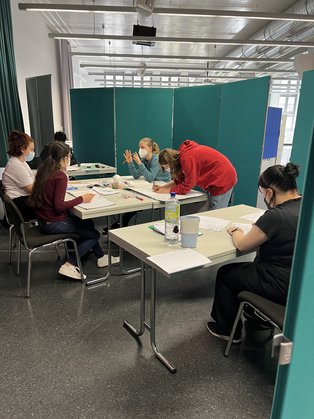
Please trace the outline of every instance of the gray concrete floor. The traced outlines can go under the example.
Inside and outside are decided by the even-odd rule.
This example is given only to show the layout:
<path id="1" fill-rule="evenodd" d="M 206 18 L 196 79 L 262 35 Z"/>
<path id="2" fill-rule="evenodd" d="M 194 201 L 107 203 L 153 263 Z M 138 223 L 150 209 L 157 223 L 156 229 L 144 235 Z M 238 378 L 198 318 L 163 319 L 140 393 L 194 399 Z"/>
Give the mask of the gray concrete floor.
<path id="1" fill-rule="evenodd" d="M 54 251 L 38 252 L 33 266 L 30 301 L 24 298 L 26 282 L 26 260 L 24 254 L 21 278 L 15 276 L 16 263 L 7 264 L 8 231 L 0 227 L 0 299 L 1 335 L 0 351 L 1 355 L 0 418 L 231 418 L 269 418 L 271 408 L 276 368 L 269 354 L 269 343 L 263 344 L 246 339 L 241 345 L 233 345 L 229 359 L 223 358 L 224 342 L 208 334 L 206 327 L 213 298 L 216 266 L 185 274 L 173 281 L 158 276 L 157 339 L 160 349 L 177 367 L 177 372 L 174 376 L 152 355 L 147 332 L 138 343 L 122 326 L 124 318 L 138 323 L 140 280 L 138 274 L 126 276 L 113 276 L 105 284 L 89 289 L 79 282 L 64 280 L 57 272 L 59 262 Z M 84 270 L 91 277 L 97 276 L 101 270 L 97 268 L 93 255 L 88 255 L 83 262 Z M 137 262 L 128 256 L 126 260 L 130 265 Z M 103 248 L 107 244 L 102 238 Z"/>

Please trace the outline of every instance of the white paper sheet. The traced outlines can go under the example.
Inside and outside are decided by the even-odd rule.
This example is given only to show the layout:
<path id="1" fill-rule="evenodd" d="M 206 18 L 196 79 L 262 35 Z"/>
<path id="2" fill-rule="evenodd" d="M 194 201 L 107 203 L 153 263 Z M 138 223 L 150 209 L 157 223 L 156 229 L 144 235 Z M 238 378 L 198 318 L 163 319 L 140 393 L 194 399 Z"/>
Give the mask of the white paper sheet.
<path id="1" fill-rule="evenodd" d="M 192 249 L 180 249 L 157 255 L 151 256 L 147 258 L 149 260 L 169 274 L 182 271 L 193 268 L 210 264 L 212 262 L 203 255 Z"/>
<path id="2" fill-rule="evenodd" d="M 115 203 L 108 200 L 102 197 L 94 197 L 91 202 L 87 203 L 84 203 L 77 205 L 77 207 L 85 209 L 93 209 L 105 207 L 115 205 Z"/>
<path id="3" fill-rule="evenodd" d="M 106 187 L 97 187 L 95 186 L 91 189 L 95 192 L 101 195 L 105 195 L 103 196 L 117 194 L 121 191 L 118 190 Z"/>
<path id="4" fill-rule="evenodd" d="M 252 224 L 246 223 L 240 223 L 236 222 L 232 224 L 234 226 L 239 228 L 243 230 L 244 234 L 246 234 L 251 230 L 252 226 Z"/>
<path id="5" fill-rule="evenodd" d="M 152 188 L 152 184 L 150 184 L 149 188 L 145 188 L 129 187 L 129 188 L 138 193 L 149 197 L 158 201 L 164 202 L 169 199 L 170 195 L 169 193 L 162 194 L 160 193 L 153 192 L 151 188 Z M 204 193 L 200 192 L 192 190 L 193 191 L 191 191 L 184 195 L 176 194 L 176 197 L 179 201 L 182 200 L 196 197 L 204 195 L 202 194 Z"/>
<path id="6" fill-rule="evenodd" d="M 266 212 L 262 210 L 258 211 L 260 212 L 251 213 L 240 217 L 242 219 L 244 219 L 252 222 L 253 223 L 254 223 Z"/>
<path id="7" fill-rule="evenodd" d="M 197 216 L 200 218 L 200 228 L 215 231 L 222 231 L 230 222 L 230 220 L 223 219 L 219 218 L 205 216 L 201 216 L 196 213 L 192 215 Z"/>

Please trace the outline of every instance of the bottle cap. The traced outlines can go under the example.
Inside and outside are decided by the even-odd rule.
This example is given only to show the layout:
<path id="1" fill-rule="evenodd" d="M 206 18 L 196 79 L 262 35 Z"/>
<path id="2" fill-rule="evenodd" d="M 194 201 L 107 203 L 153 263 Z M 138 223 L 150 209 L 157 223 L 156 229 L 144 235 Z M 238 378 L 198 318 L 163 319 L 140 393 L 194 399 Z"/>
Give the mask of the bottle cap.
<path id="1" fill-rule="evenodd" d="M 171 197 L 175 197 L 176 196 L 176 192 L 170 192 L 170 195 Z"/>

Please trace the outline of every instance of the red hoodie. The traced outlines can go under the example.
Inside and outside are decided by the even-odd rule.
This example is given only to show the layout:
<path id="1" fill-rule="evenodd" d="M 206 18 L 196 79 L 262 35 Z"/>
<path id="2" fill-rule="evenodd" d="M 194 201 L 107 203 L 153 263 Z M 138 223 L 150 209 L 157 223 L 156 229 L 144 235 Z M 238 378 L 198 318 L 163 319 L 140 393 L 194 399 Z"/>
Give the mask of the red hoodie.
<path id="1" fill-rule="evenodd" d="M 213 196 L 218 196 L 225 193 L 237 183 L 237 175 L 235 169 L 227 157 L 220 153 L 216 150 L 207 146 L 198 144 L 194 141 L 186 140 L 179 146 L 180 162 L 183 176 L 174 180 L 177 185 L 169 190 L 180 194 L 187 194 L 193 187 L 198 186 Z"/>

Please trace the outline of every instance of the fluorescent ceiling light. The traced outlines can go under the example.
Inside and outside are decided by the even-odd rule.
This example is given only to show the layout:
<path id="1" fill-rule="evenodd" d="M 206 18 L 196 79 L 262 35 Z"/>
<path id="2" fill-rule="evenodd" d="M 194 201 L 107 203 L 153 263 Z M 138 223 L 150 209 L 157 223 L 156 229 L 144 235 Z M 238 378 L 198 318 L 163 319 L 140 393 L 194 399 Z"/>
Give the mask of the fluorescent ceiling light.
<path id="1" fill-rule="evenodd" d="M 98 40 L 141 41 L 165 42 L 170 43 L 193 43 L 191 44 L 199 43 L 215 45 L 263 45 L 268 46 L 291 47 L 314 48 L 314 42 L 289 41 L 257 40 L 250 39 L 246 40 L 234 39 L 191 38 L 155 37 L 135 36 L 113 35 L 89 34 L 56 33 L 48 33 L 49 38 L 60 39 L 87 40 Z"/>
<path id="2" fill-rule="evenodd" d="M 179 16 L 210 17 L 235 18 L 255 19 L 264 20 L 296 21 L 307 22 L 314 22 L 314 15 L 297 14 L 279 13 L 259 12 L 224 10 L 196 9 L 174 8 L 154 8 L 153 15 Z M 107 13 L 132 14 L 137 13 L 136 7 L 116 6 L 97 6 L 76 4 L 62 4 L 52 3 L 48 4 L 34 3 L 18 3 L 19 10 L 23 10 L 40 12 L 70 12 L 93 13 Z"/>
<path id="3" fill-rule="evenodd" d="M 205 72 L 209 71 L 222 72 L 226 72 L 253 73 L 251 72 L 260 73 L 274 74 L 281 73 L 296 73 L 293 67 L 291 70 L 279 70 L 257 69 L 243 69 L 239 68 L 235 69 L 229 68 L 218 68 L 212 67 L 214 68 L 204 67 L 185 67 L 179 66 L 181 67 L 159 66 L 143 66 L 142 64 L 132 65 L 124 65 L 116 63 L 117 64 L 80 64 L 80 68 L 110 68 L 133 69 L 138 69 L 145 68 L 146 71 L 153 70 L 168 70 L 172 71 L 173 70 L 178 71 L 176 70 L 185 71 L 193 71 L 191 72 L 198 71 Z"/>
<path id="4" fill-rule="evenodd" d="M 217 57 L 195 56 L 185 56 L 163 55 L 127 54 L 100 53 L 86 52 L 82 52 L 78 51 L 76 52 L 71 52 L 70 55 L 80 57 L 100 57 L 121 58 L 130 58 L 153 59 L 180 60 L 203 61 L 219 62 L 220 61 L 225 62 L 223 61 L 246 62 L 272 63 L 286 63 L 293 64 L 293 59 L 259 58 L 232 57 Z"/>

